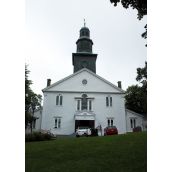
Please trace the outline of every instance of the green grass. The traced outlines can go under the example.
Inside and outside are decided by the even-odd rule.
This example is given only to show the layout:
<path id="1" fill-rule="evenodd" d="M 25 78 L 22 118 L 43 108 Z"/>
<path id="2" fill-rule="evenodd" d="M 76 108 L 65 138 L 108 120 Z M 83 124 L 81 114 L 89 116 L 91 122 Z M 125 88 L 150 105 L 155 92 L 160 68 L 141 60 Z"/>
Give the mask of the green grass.
<path id="1" fill-rule="evenodd" d="M 26 172 L 113 172 L 146 172 L 147 164 L 147 135 L 144 131 L 140 133 L 132 133 L 124 135 L 109 136 L 103 137 L 94 137 L 70 138 L 63 138 L 51 141 L 35 142 L 26 143 Z"/>

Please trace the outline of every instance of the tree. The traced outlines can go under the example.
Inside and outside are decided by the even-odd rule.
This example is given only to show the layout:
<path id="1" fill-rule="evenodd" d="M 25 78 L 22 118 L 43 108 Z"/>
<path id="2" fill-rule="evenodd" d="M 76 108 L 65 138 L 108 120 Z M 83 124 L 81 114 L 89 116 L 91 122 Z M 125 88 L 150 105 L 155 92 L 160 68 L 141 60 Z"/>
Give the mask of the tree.
<path id="1" fill-rule="evenodd" d="M 137 83 L 137 85 L 133 85 L 127 88 L 127 89 L 126 93 L 125 98 L 126 103 L 125 101 L 126 108 L 127 108 L 136 112 L 139 113 L 143 114 L 146 118 L 147 114 L 147 62 L 145 62 L 145 66 L 142 68 L 137 68 L 137 75 L 136 80 L 139 81 L 140 87 Z"/>
<path id="2" fill-rule="evenodd" d="M 147 0 L 111 0 L 109 1 L 115 5 L 113 6 L 117 6 L 117 4 L 121 2 L 122 6 L 127 9 L 127 8 L 132 7 L 132 8 L 137 10 L 138 14 L 138 18 L 139 20 L 143 18 L 144 15 L 147 15 Z"/>
<path id="3" fill-rule="evenodd" d="M 132 8 L 137 10 L 138 14 L 136 15 L 139 17 L 137 17 L 140 21 L 146 14 L 147 16 L 147 0 L 111 0 L 109 1 L 115 5 L 113 6 L 117 6 L 117 4 L 121 2 L 122 6 L 127 9 L 127 8 L 132 7 Z M 145 32 L 141 34 L 143 35 L 141 35 L 145 40 L 147 37 L 147 23 L 144 28 L 145 28 Z"/>
<path id="4" fill-rule="evenodd" d="M 41 107 L 42 96 L 39 93 L 38 95 L 32 91 L 31 87 L 30 87 L 32 83 L 32 81 L 28 79 L 28 76 L 30 72 L 27 68 L 28 68 L 28 65 L 25 65 L 25 127 L 26 129 L 29 124 L 30 124 L 31 131 L 32 133 L 32 124 L 35 119 L 34 114 L 35 110 Z"/>

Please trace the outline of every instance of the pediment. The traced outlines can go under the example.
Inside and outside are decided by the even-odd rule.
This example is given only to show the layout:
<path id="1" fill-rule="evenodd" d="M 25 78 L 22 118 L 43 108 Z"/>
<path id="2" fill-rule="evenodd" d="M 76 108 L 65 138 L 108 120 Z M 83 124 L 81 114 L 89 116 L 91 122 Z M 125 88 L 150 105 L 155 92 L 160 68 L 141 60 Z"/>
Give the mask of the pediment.
<path id="1" fill-rule="evenodd" d="M 121 93 L 125 93 L 124 90 L 121 89 L 116 86 L 98 75 L 89 70 L 85 68 L 81 70 L 59 81 L 42 90 L 44 92 L 84 92 L 104 92 Z"/>

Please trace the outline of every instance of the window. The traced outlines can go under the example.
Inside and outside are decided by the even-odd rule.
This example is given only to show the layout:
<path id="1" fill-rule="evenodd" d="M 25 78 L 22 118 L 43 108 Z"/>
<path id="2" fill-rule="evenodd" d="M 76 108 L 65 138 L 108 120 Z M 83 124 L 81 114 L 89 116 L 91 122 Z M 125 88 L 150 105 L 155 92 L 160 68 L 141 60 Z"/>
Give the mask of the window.
<path id="1" fill-rule="evenodd" d="M 108 108 L 109 104 L 109 100 L 107 96 L 106 98 L 106 105 Z"/>
<path id="2" fill-rule="evenodd" d="M 82 96 L 82 104 L 81 109 L 83 110 L 87 110 L 87 96 L 88 95 L 84 94 Z"/>
<path id="3" fill-rule="evenodd" d="M 130 121 L 131 128 L 133 128 L 133 120 L 131 118 Z"/>
<path id="4" fill-rule="evenodd" d="M 58 128 L 61 128 L 61 118 L 59 118 L 58 121 Z"/>
<path id="5" fill-rule="evenodd" d="M 80 110 L 81 108 L 81 100 L 77 100 L 77 110 Z"/>
<path id="6" fill-rule="evenodd" d="M 57 128 L 57 117 L 55 120 L 55 127 L 53 128 Z"/>
<path id="7" fill-rule="evenodd" d="M 112 98 L 113 97 L 110 96 L 106 97 L 106 106 L 109 107 L 109 106 L 112 107 Z"/>
<path id="8" fill-rule="evenodd" d="M 110 97 L 110 106 L 112 106 L 112 97 Z"/>
<path id="9" fill-rule="evenodd" d="M 110 126 L 110 120 L 108 118 L 108 126 Z"/>
<path id="10" fill-rule="evenodd" d="M 111 126 L 113 126 L 113 120 L 111 118 Z"/>
<path id="11" fill-rule="evenodd" d="M 84 94 L 80 97 L 82 98 L 77 98 L 76 101 L 76 110 L 79 111 L 83 110 L 92 111 L 92 99 L 94 98 L 88 98 L 87 94 Z"/>
<path id="12" fill-rule="evenodd" d="M 55 118 L 55 124 L 54 128 L 61 128 L 61 118 L 59 117 L 57 118 Z"/>
<path id="13" fill-rule="evenodd" d="M 93 110 L 92 109 L 92 102 L 93 101 L 89 100 L 89 111 Z"/>
<path id="14" fill-rule="evenodd" d="M 114 119 L 112 118 L 110 118 L 107 120 L 108 126 L 113 126 L 113 123 Z"/>
<path id="15" fill-rule="evenodd" d="M 131 128 L 135 128 L 136 126 L 136 119 L 135 118 L 131 118 L 130 121 Z"/>
<path id="16" fill-rule="evenodd" d="M 57 97 L 56 95 L 56 105 L 60 105 L 61 107 L 62 104 L 62 100 L 63 98 L 61 94 L 60 93 Z"/>

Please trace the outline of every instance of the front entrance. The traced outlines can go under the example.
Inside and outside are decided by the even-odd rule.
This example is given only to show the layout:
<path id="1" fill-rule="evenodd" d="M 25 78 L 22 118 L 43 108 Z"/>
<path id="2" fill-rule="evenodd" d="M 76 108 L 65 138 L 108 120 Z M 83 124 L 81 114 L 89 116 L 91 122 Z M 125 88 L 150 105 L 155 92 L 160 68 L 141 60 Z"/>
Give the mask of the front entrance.
<path id="1" fill-rule="evenodd" d="M 94 128 L 95 122 L 94 120 L 75 120 L 75 132 L 78 127 L 83 127 Z"/>

